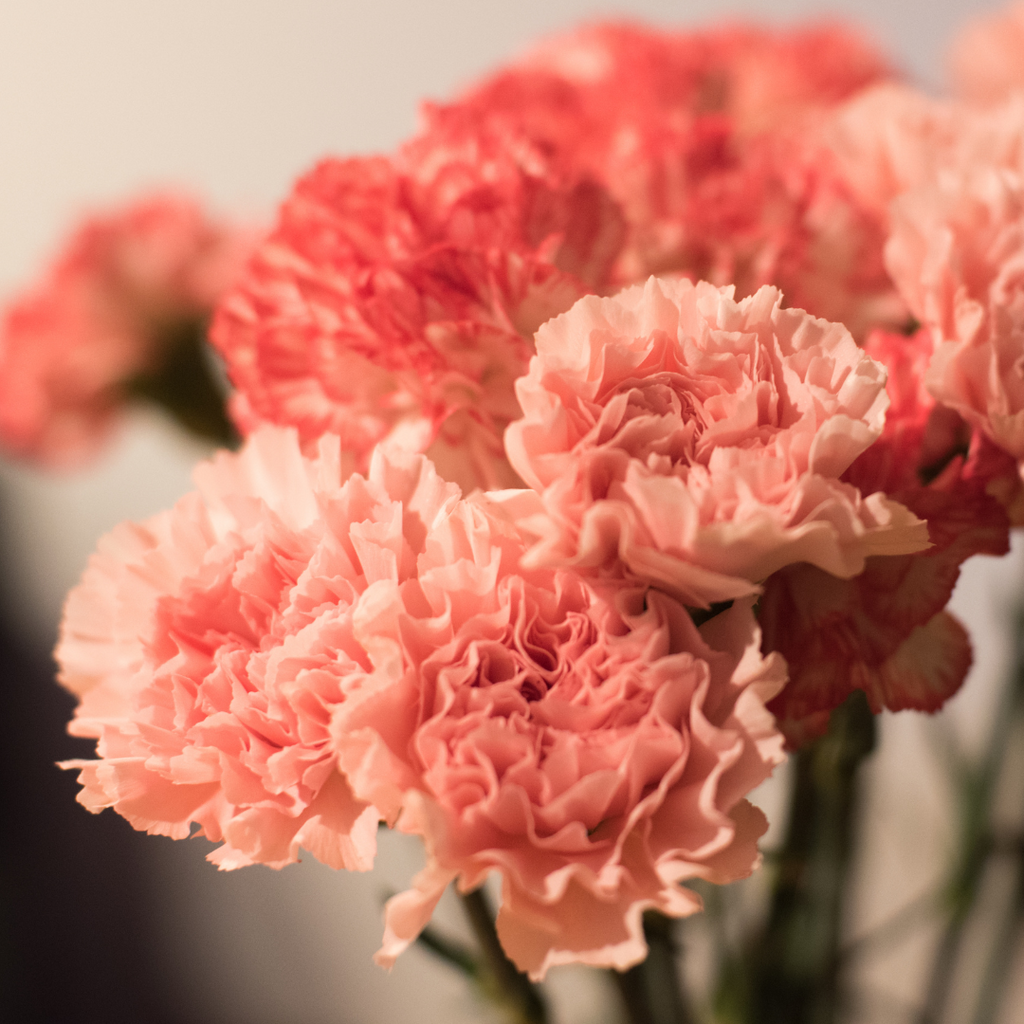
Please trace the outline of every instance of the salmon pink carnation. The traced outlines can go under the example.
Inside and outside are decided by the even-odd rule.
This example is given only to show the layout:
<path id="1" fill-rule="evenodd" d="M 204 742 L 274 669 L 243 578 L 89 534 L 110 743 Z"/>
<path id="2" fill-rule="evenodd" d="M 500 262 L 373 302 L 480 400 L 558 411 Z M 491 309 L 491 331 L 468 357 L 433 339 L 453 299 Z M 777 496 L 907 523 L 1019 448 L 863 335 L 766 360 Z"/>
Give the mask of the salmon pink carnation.
<path id="1" fill-rule="evenodd" d="M 140 829 L 181 839 L 195 822 L 209 839 L 223 843 L 209 858 L 225 869 L 258 862 L 277 867 L 296 859 L 300 845 L 331 866 L 366 870 L 372 865 L 379 814 L 375 808 L 356 798 L 340 773 L 329 727 L 332 713 L 372 665 L 355 633 L 364 595 L 389 578 L 397 584 L 414 572 L 426 525 L 457 500 L 458 490 L 418 464 L 403 467 L 375 461 L 368 479 L 347 475 L 336 438 L 324 438 L 315 459 L 302 458 L 293 432 L 267 430 L 256 433 L 240 456 L 225 453 L 196 470 L 200 491 L 143 525 L 124 524 L 103 540 L 79 587 L 69 597 L 57 654 L 63 683 L 81 698 L 71 733 L 97 737 L 99 760 L 67 763 L 81 771 L 81 803 L 94 812 L 110 805 Z"/>
<path id="2" fill-rule="evenodd" d="M 95 450 L 137 379 L 158 370 L 183 327 L 204 323 L 218 297 L 232 281 L 251 244 L 250 234 L 213 222 L 193 200 L 169 194 L 157 194 L 90 218 L 75 232 L 40 283 L 13 299 L 4 312 L 0 333 L 0 443 L 11 453 L 54 464 L 71 464 Z"/>
<path id="3" fill-rule="evenodd" d="M 729 288 L 652 278 L 609 299 L 587 298 L 540 329 L 529 374 L 516 384 L 525 416 L 508 428 L 506 443 L 511 464 L 539 495 L 542 508 L 524 525 L 539 538 L 529 555 L 530 564 L 570 565 L 598 577 L 638 579 L 664 587 L 691 605 L 704 605 L 755 592 L 759 582 L 784 565 L 804 561 L 845 579 L 862 571 L 868 555 L 908 553 L 927 547 L 926 525 L 881 492 L 866 495 L 838 479 L 881 432 L 887 403 L 884 369 L 859 350 L 845 328 L 781 306 L 780 292 L 768 286 L 738 303 Z"/>
<path id="4" fill-rule="evenodd" d="M 763 705 L 784 683 L 784 664 L 778 656 L 761 657 L 749 600 L 696 629 L 685 609 L 664 594 L 638 589 L 620 591 L 610 603 L 597 598 L 575 573 L 520 570 L 523 545 L 513 526 L 485 496 L 475 496 L 429 528 L 415 582 L 376 584 L 358 625 L 373 642 L 378 673 L 336 710 L 333 727 L 341 763 L 355 793 L 425 841 L 429 861 L 411 889 L 389 902 L 381 962 L 389 965 L 425 926 L 441 893 L 455 878 L 463 891 L 474 889 L 495 871 L 503 884 L 497 931 L 508 956 L 537 979 L 556 963 L 581 962 L 623 969 L 646 955 L 640 913 L 650 906 L 677 917 L 699 910 L 700 900 L 678 884 L 694 877 L 722 883 L 747 875 L 758 862 L 756 840 L 765 827 L 763 816 L 742 798 L 781 761 L 781 739 Z"/>

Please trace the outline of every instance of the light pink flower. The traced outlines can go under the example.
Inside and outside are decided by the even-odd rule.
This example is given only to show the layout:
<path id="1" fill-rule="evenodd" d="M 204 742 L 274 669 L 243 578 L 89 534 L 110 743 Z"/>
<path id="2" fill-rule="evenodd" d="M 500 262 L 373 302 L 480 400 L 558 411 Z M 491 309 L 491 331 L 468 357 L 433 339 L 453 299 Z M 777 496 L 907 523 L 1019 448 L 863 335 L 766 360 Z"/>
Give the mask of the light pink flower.
<path id="1" fill-rule="evenodd" d="M 536 979 L 554 964 L 576 962 L 624 968 L 646 955 L 640 913 L 650 906 L 677 917 L 699 910 L 700 899 L 678 884 L 695 877 L 723 883 L 748 874 L 758 863 L 756 840 L 765 827 L 763 817 L 742 798 L 781 760 L 781 739 L 762 704 L 784 683 L 784 664 L 776 655 L 763 659 L 749 600 L 695 630 L 686 610 L 662 593 L 640 589 L 620 591 L 612 604 L 597 598 L 575 573 L 519 570 L 523 543 L 496 507 L 477 495 L 429 528 L 415 581 L 375 586 L 375 600 L 358 622 L 377 664 L 377 674 L 335 711 L 333 728 L 342 766 L 356 795 L 374 803 L 400 829 L 424 837 L 428 860 L 412 889 L 389 901 L 381 962 L 389 965 L 425 926 L 441 893 L 453 879 L 465 891 L 478 887 L 492 871 L 502 878 L 502 902 L 496 926 L 506 953 Z"/>
<path id="2" fill-rule="evenodd" d="M 570 565 L 594 575 L 640 579 L 668 589 L 690 604 L 703 605 L 757 591 L 760 580 L 787 564 L 804 560 L 842 578 L 858 574 L 869 554 L 913 552 L 927 546 L 926 525 L 880 492 L 865 496 L 838 478 L 881 432 L 887 404 L 884 369 L 860 352 L 845 328 L 781 306 L 781 294 L 769 286 L 737 304 L 730 289 L 653 278 L 610 299 L 587 298 L 540 329 L 529 374 L 516 384 L 524 415 L 506 434 L 510 463 L 539 494 L 542 508 L 525 524 L 539 539 L 529 556 L 531 564 Z"/>
<path id="3" fill-rule="evenodd" d="M 888 225 L 891 203 L 901 195 L 919 188 L 935 186 L 949 171 L 959 172 L 982 166 L 1020 168 L 1024 154 L 1024 96 L 984 109 L 949 100 L 935 98 L 904 84 L 886 83 L 866 89 L 832 112 L 821 130 L 840 167 L 842 176 L 862 206 Z"/>
<path id="4" fill-rule="evenodd" d="M 217 298 L 232 281 L 252 242 L 250 234 L 213 222 L 194 200 L 170 194 L 155 194 L 88 219 L 76 230 L 40 282 L 12 300 L 3 313 L 0 329 L 0 443 L 11 453 L 54 464 L 73 464 L 94 451 L 127 398 L 131 379 L 155 370 L 182 324 L 206 321 Z"/>
<path id="5" fill-rule="evenodd" d="M 1020 371 L 1024 346 L 1024 179 L 1019 172 L 995 166 L 948 171 L 936 185 L 911 192 L 894 206 L 894 230 L 886 249 L 886 259 L 893 277 L 916 317 L 934 334 L 935 352 L 926 380 L 930 392 L 1021 463 L 1024 458 L 1024 376 Z"/>
<path id="6" fill-rule="evenodd" d="M 967 131 L 968 112 L 957 104 L 935 99 L 905 84 L 885 83 L 866 89 L 835 110 L 823 131 L 838 160 L 844 176 L 861 203 L 887 221 L 889 205 L 898 195 L 933 179 L 938 166 L 952 158 Z"/>
<path id="7" fill-rule="evenodd" d="M 442 482 L 422 460 L 397 464 L 377 459 L 365 480 L 342 465 L 337 438 L 323 438 L 317 458 L 303 459 L 292 431 L 258 431 L 239 455 L 222 454 L 196 471 L 200 491 L 143 525 L 125 524 L 106 537 L 68 602 L 57 654 L 62 682 L 81 698 L 70 732 L 98 738 L 99 760 L 67 763 L 81 771 L 81 802 L 93 812 L 111 805 L 137 828 L 182 839 L 195 822 L 209 839 L 223 843 L 209 858 L 225 869 L 256 862 L 278 867 L 295 860 L 300 845 L 333 867 L 367 870 L 373 859 L 379 812 L 354 795 L 339 770 L 329 727 L 332 713 L 372 667 L 370 654 L 356 637 L 357 621 L 375 588 L 413 576 L 426 525 L 458 499 L 458 487 Z"/>
<path id="8" fill-rule="evenodd" d="M 1007 456 L 987 450 L 991 443 L 970 428 L 952 409 L 938 405 L 923 385 L 933 346 L 928 330 L 910 337 L 877 331 L 868 339 L 867 352 L 889 369 L 887 388 L 891 402 L 882 436 L 855 461 L 842 478 L 862 490 L 882 490 L 927 522 L 931 548 L 918 554 L 868 557 L 862 574 L 842 580 L 806 564 L 791 565 L 767 578 L 758 609 L 766 647 L 785 656 L 791 677 L 785 689 L 769 704 L 794 746 L 855 690 L 864 690 L 872 709 L 936 711 L 960 686 L 972 661 L 970 642 L 963 627 L 945 610 L 965 559 L 977 554 L 1003 555 L 1008 549 L 1009 521 L 1000 499 L 1006 478 L 1016 480 L 1015 465 Z"/>

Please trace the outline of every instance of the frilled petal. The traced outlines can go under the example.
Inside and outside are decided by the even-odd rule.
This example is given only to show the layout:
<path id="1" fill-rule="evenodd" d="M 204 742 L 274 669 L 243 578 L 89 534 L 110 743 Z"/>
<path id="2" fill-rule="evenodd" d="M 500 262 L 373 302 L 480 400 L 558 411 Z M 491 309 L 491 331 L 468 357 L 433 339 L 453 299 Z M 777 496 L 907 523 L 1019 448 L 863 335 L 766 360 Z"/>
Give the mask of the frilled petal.
<path id="1" fill-rule="evenodd" d="M 782 307 L 779 292 L 767 287 L 737 304 L 730 289 L 653 278 L 610 299 L 587 298 L 537 332 L 537 354 L 516 389 L 525 415 L 507 429 L 506 445 L 513 467 L 540 494 L 544 514 L 531 516 L 523 525 L 538 538 L 528 563 L 571 566 L 594 577 L 651 580 L 693 605 L 705 605 L 751 593 L 767 575 L 788 564 L 805 561 L 844 578 L 858 574 L 870 555 L 907 553 L 927 547 L 926 525 L 912 513 L 880 492 L 866 495 L 839 478 L 881 432 L 887 403 L 884 369 L 860 351 L 844 328 Z"/>
<path id="2" fill-rule="evenodd" d="M 145 524 L 124 524 L 102 541 L 79 586 L 69 597 L 57 653 L 62 683 L 81 697 L 72 733 L 97 737 L 99 760 L 68 763 L 82 771 L 83 801 L 92 811 L 111 805 L 139 828 L 183 838 L 195 822 L 214 842 L 224 842 L 210 857 L 224 869 L 260 862 L 277 868 L 297 859 L 300 846 L 331 866 L 367 871 L 373 862 L 380 811 L 369 801 L 358 798 L 340 770 L 330 725 L 335 710 L 372 675 L 379 648 L 358 635 L 382 586 L 402 586 L 411 578 L 431 527 L 459 501 L 458 487 L 440 480 L 423 456 L 376 456 L 366 478 L 347 474 L 336 437 L 322 439 L 315 459 L 301 455 L 294 431 L 263 429 L 237 454 L 222 453 L 195 473 L 200 490 Z"/>

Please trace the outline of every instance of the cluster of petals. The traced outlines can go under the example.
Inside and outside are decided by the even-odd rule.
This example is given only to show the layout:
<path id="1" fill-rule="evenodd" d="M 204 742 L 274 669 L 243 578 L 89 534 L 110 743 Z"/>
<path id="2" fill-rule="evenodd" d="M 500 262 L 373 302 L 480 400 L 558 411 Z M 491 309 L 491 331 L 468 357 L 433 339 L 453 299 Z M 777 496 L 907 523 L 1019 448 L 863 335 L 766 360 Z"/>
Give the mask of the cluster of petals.
<path id="1" fill-rule="evenodd" d="M 883 63 L 850 34 L 827 28 L 780 34 L 748 28 L 692 34 L 666 34 L 624 25 L 599 25 L 550 42 L 445 107 L 429 108 L 426 134 L 450 118 L 499 127 L 505 134 L 539 144 L 562 168 L 600 180 L 622 209 L 628 231 L 612 275 L 619 286 L 669 272 L 736 287 L 741 297 L 770 282 L 782 288 L 789 304 L 831 319 L 842 319 L 859 335 L 867 319 L 895 301 L 879 255 L 884 236 L 877 217 L 854 201 L 828 146 L 811 127 L 832 106 L 886 73 Z"/>
<path id="2" fill-rule="evenodd" d="M 364 470 L 375 444 L 430 453 L 442 470 L 467 487 L 514 484 L 500 445 L 503 428 L 517 414 L 512 383 L 523 371 L 531 351 L 530 339 L 537 326 L 601 283 L 619 242 L 619 214 L 595 183 L 553 175 L 538 150 L 516 146 L 497 135 L 462 138 L 453 132 L 411 144 L 394 158 L 325 160 L 299 181 L 281 209 L 275 230 L 257 251 L 240 283 L 221 304 L 211 333 L 238 391 L 233 413 L 245 433 L 261 422 L 294 425 L 308 446 L 327 430 L 338 434 Z"/>
<path id="3" fill-rule="evenodd" d="M 791 565 L 768 577 L 758 606 L 765 648 L 783 654 L 789 667 L 789 682 L 770 705 L 794 746 L 825 727 L 829 713 L 857 689 L 864 691 L 872 709 L 935 711 L 958 690 L 972 662 L 970 642 L 961 624 L 945 609 L 964 561 L 975 554 L 1002 555 L 1008 550 L 1009 521 L 1004 496 L 1014 490 L 1016 464 L 951 409 L 937 403 L 923 385 L 933 349 L 931 333 L 923 329 L 911 337 L 880 331 L 869 337 L 865 350 L 888 369 L 887 389 L 891 402 L 882 436 L 853 463 L 842 479 L 864 490 L 880 489 L 927 522 L 931 547 L 914 555 L 878 555 L 867 558 L 862 574 L 843 580 L 807 564 Z"/>
<path id="4" fill-rule="evenodd" d="M 72 464 L 95 449 L 126 397 L 126 386 L 137 376 L 152 370 L 181 324 L 204 321 L 237 272 L 251 242 L 250 234 L 213 222 L 195 201 L 175 194 L 154 194 L 86 220 L 72 235 L 40 281 L 8 302 L 0 322 L 0 445 L 13 454 L 53 464 Z"/>
<path id="5" fill-rule="evenodd" d="M 859 204 L 888 225 L 892 201 L 916 189 L 934 186 L 951 172 L 959 173 L 982 165 L 1011 169 L 1020 166 L 1024 155 L 1024 96 L 1012 97 L 997 105 L 981 108 L 963 102 L 936 98 L 903 83 L 885 82 L 867 88 L 831 111 L 820 129 L 843 178 Z"/>
<path id="6" fill-rule="evenodd" d="M 539 538 L 528 557 L 532 563 L 570 566 L 597 577 L 649 580 L 691 604 L 703 606 L 757 591 L 757 583 L 788 563 L 807 562 L 843 579 L 860 573 L 869 554 L 908 554 L 928 546 L 926 524 L 881 492 L 865 494 L 839 478 L 881 433 L 887 404 L 884 369 L 859 350 L 846 328 L 782 307 L 779 291 L 767 286 L 738 303 L 729 288 L 652 278 L 609 299 L 587 297 L 537 332 L 537 354 L 516 389 L 525 414 L 509 428 L 505 441 L 511 463 L 538 496 L 524 526 Z M 530 500 L 519 499 L 520 514 L 529 513 Z"/>
<path id="7" fill-rule="evenodd" d="M 1024 380 L 1020 358 L 1024 335 L 1024 168 L 988 167 L 949 169 L 935 184 L 910 191 L 893 205 L 893 230 L 885 251 L 889 268 L 914 316 L 932 332 L 936 348 L 925 380 L 931 393 L 1016 459 L 1024 460 Z"/>
<path id="8" fill-rule="evenodd" d="M 520 569 L 524 546 L 512 522 L 484 495 L 464 501 L 429 531 L 415 582 L 378 588 L 375 617 L 366 623 L 374 638 L 377 673 L 333 718 L 338 757 L 353 790 L 404 831 L 423 836 L 428 862 L 410 889 L 389 901 L 380 963 L 389 964 L 425 927 L 441 894 L 453 880 L 466 892 L 497 872 L 503 888 L 497 931 L 507 955 L 535 979 L 559 963 L 580 962 L 624 969 L 647 954 L 640 915 L 651 907 L 677 918 L 700 909 L 700 899 L 679 884 L 697 877 L 721 884 L 746 875 L 759 863 L 756 841 L 765 827 L 764 817 L 743 798 L 782 759 L 782 739 L 764 705 L 785 682 L 785 666 L 778 656 L 762 657 L 749 599 L 697 632 L 686 610 L 667 595 L 643 588 L 621 589 L 610 602 L 595 596 L 578 574 Z"/>
<path id="9" fill-rule="evenodd" d="M 220 845 L 209 857 L 222 868 L 294 862 L 300 845 L 331 866 L 366 870 L 372 863 L 379 818 L 424 837 L 429 862 L 412 889 L 389 904 L 383 961 L 388 962 L 422 930 L 440 893 L 453 878 L 468 890 L 499 872 L 504 888 L 498 931 L 509 956 L 536 976 L 569 959 L 624 968 L 645 955 L 641 911 L 652 906 L 677 917 L 700 909 L 700 899 L 679 884 L 695 877 L 725 883 L 754 869 L 764 817 L 743 798 L 782 760 L 782 739 L 765 707 L 786 679 L 782 658 L 763 655 L 749 600 L 697 630 L 685 609 L 665 594 L 625 587 L 606 602 L 572 574 L 518 568 L 525 545 L 501 508 L 482 495 L 467 500 L 420 455 L 376 452 L 367 477 L 345 474 L 336 437 L 324 438 L 315 459 L 302 456 L 295 432 L 263 427 L 238 455 L 223 453 L 197 471 L 199 491 L 146 524 L 124 524 L 105 539 L 68 603 L 58 653 L 62 682 L 81 698 L 71 732 L 98 739 L 98 759 L 67 762 L 82 773 L 80 801 L 93 812 L 112 806 L 136 827 L 181 839 L 195 826 Z"/>
<path id="10" fill-rule="evenodd" d="M 1024 95 L 1011 95 L 985 107 L 932 99 L 908 87 L 887 84 L 869 89 L 834 112 L 827 134 L 845 178 L 861 203 L 887 221 L 886 267 L 910 315 L 928 331 L 932 343 L 923 380 L 939 405 L 953 411 L 995 446 L 1019 461 L 1024 457 L 1024 389 L 1018 361 L 1024 333 L 1020 280 L 1024 245 Z M 1008 505 L 1019 504 L 995 463 L 989 489 L 1003 487 Z"/>
<path id="11" fill-rule="evenodd" d="M 325 438 L 315 459 L 303 459 L 293 432 L 267 428 L 254 436 L 240 455 L 222 453 L 195 473 L 200 490 L 145 524 L 124 524 L 102 540 L 81 582 L 68 599 L 57 656 L 62 683 L 81 698 L 71 733 L 98 739 L 99 760 L 70 762 L 81 771 L 80 801 L 93 812 L 112 806 L 137 828 L 182 839 L 195 822 L 207 838 L 222 844 L 209 858 L 225 869 L 258 862 L 277 867 L 296 859 L 300 845 L 331 866 L 365 870 L 371 866 L 379 816 L 375 808 L 355 798 L 339 772 L 330 733 L 331 713 L 372 666 L 355 633 L 363 595 L 382 579 L 411 571 L 424 528 L 458 494 L 420 469 L 375 463 L 368 479 L 348 473 L 335 438 Z"/>

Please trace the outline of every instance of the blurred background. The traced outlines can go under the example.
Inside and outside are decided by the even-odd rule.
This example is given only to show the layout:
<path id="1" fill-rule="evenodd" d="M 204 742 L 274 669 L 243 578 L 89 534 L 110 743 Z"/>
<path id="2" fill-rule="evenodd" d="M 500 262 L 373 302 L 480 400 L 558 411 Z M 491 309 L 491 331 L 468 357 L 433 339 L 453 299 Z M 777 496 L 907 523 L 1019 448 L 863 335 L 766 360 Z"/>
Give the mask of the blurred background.
<path id="1" fill-rule="evenodd" d="M 136 414 L 99 461 L 84 471 L 59 476 L 0 462 L 0 676 L 3 777 L 0 828 L 0 1020 L 13 1022 L 217 1022 L 221 1024 L 352 1024 L 383 1021 L 452 1022 L 490 1019 L 456 975 L 414 948 L 388 976 L 370 963 L 381 935 L 380 908 L 386 895 L 405 886 L 419 864 L 416 844 L 385 836 L 378 868 L 369 876 L 335 874 L 311 859 L 278 873 L 259 867 L 224 875 L 205 862 L 205 841 L 174 842 L 137 834 L 112 812 L 92 817 L 74 802 L 77 783 L 53 762 L 92 752 L 63 734 L 74 701 L 55 686 L 50 656 L 64 594 L 76 581 L 99 535 L 124 518 L 140 519 L 168 506 L 189 488 L 191 467 L 206 453 L 155 415 Z M 997 5 L 983 0 L 880 0 L 747 2 L 640 0 L 617 4 L 590 0 L 379 0 L 371 5 L 344 0 L 190 0 L 146 5 L 130 0 L 37 0 L 0 6 L 0 293 L 28 281 L 80 213 L 155 185 L 180 185 L 204 199 L 215 212 L 267 223 L 295 177 L 319 157 L 388 150 L 413 131 L 420 100 L 446 97 L 542 35 L 585 21 L 620 16 L 680 27 L 733 17 L 784 23 L 838 17 L 854 21 L 917 82 L 941 89 L 944 48 L 962 22 Z M 1008 559 L 970 562 L 953 603 L 975 637 L 976 665 L 964 689 L 938 719 L 885 716 L 882 747 L 869 768 L 868 844 L 860 859 L 851 937 L 867 932 L 943 874 L 954 826 L 936 738 L 953 731 L 968 752 L 983 744 L 998 684 L 1006 670 L 1009 629 L 1024 567 L 1024 548 L 1018 543 Z M 855 962 L 864 1021 L 908 1020 L 936 937 L 923 926 Z M 554 971 L 552 989 L 561 1022 L 600 1024 L 615 1013 L 601 979 L 581 970 Z M 783 777 L 756 796 L 766 809 L 779 806 Z M 441 913 L 444 927 L 462 928 L 457 905 Z M 1015 1004 L 1024 1022 L 1024 982 Z"/>

